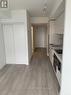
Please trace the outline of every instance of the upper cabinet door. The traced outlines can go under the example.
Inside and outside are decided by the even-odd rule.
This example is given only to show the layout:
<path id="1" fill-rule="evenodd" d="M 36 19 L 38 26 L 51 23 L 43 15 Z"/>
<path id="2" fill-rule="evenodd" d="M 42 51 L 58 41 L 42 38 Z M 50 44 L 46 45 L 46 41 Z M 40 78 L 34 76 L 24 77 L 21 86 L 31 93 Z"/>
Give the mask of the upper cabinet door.
<path id="1" fill-rule="evenodd" d="M 49 27 L 49 44 L 53 44 L 54 43 L 54 39 L 55 29 L 55 21 L 50 21 L 49 24 L 48 29 Z"/>
<path id="2" fill-rule="evenodd" d="M 55 24 L 55 30 L 57 34 L 64 34 L 64 19 L 65 21 L 64 17 L 64 13 L 63 13 L 56 19 Z"/>
<path id="3" fill-rule="evenodd" d="M 11 62 L 11 64 L 14 63 L 15 63 L 15 50 L 14 43 L 15 45 L 14 40 L 13 26 L 12 24 L 5 24 L 3 25 L 4 39 L 5 45 L 6 59 L 6 63 L 10 64 Z"/>

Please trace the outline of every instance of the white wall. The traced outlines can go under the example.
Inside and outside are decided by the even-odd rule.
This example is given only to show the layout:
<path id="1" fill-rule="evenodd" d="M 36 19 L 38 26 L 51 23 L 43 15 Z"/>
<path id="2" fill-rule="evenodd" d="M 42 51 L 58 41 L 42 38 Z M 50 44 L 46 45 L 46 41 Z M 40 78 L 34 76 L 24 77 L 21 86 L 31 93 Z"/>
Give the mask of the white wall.
<path id="1" fill-rule="evenodd" d="M 49 32 L 48 27 L 49 27 L 47 23 L 47 28 L 46 37 L 46 41 L 47 53 L 47 57 L 49 54 L 49 50 L 48 52 L 49 44 Z"/>
<path id="2" fill-rule="evenodd" d="M 6 19 L 11 18 L 11 13 L 9 9 L 7 8 L 8 9 L 4 8 L 0 8 L 0 19 Z"/>
<path id="3" fill-rule="evenodd" d="M 25 26 L 26 25 L 22 24 L 18 23 L 20 24 L 14 24 L 14 35 L 15 49 L 16 63 L 17 64 L 28 64 L 28 51 L 27 38 L 27 31 L 25 31 Z"/>
<path id="4" fill-rule="evenodd" d="M 31 31 L 31 27 L 30 16 L 28 12 L 27 13 L 27 33 L 28 43 L 27 41 L 28 45 L 28 61 L 30 62 L 32 55 L 32 40 Z"/>
<path id="5" fill-rule="evenodd" d="M 66 0 L 66 7 L 65 20 L 65 26 L 64 39 L 64 46 L 63 59 L 62 73 L 62 80 L 61 93 L 60 95 L 71 95 L 71 0 Z"/>
<path id="6" fill-rule="evenodd" d="M 0 69 L 6 64 L 5 60 L 6 62 L 5 57 L 5 51 L 4 40 L 2 28 L 2 25 L 0 23 Z"/>
<path id="7" fill-rule="evenodd" d="M 11 15 L 12 19 L 16 19 L 20 20 L 18 19 L 22 20 L 21 19 L 25 21 L 26 19 L 26 17 L 25 17 L 27 14 L 26 15 L 27 11 L 26 9 L 22 9 L 20 10 L 13 10 L 11 11 Z"/>
<path id="8" fill-rule="evenodd" d="M 49 21 L 48 17 L 31 17 L 31 22 L 32 24 L 36 24 L 40 23 L 38 24 L 43 23 L 41 24 L 45 23 L 48 23 L 48 19 Z"/>
<path id="9" fill-rule="evenodd" d="M 11 63 L 16 63 L 15 56 L 15 50 L 14 37 L 13 24 L 3 24 L 3 28 L 4 38 L 5 47 L 6 59 L 6 63 L 10 64 Z"/>
<path id="10" fill-rule="evenodd" d="M 31 26 L 31 27 L 31 31 L 32 43 L 32 54 L 34 51 L 34 34 L 33 31 L 34 33 L 33 26 Z"/>
<path id="11" fill-rule="evenodd" d="M 45 48 L 47 44 L 46 42 L 46 38 L 47 28 L 44 26 L 37 26 L 35 32 L 35 44 L 34 42 L 36 48 L 37 47 L 41 47 Z"/>

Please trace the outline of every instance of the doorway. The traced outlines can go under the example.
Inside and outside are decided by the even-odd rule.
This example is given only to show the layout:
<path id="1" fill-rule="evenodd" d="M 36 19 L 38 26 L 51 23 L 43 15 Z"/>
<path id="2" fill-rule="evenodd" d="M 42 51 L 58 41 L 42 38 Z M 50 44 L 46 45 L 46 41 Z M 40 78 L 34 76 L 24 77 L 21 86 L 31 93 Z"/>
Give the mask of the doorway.
<path id="1" fill-rule="evenodd" d="M 46 53 L 47 55 L 47 44 L 48 40 L 47 37 L 48 39 L 47 35 L 48 37 L 47 32 L 47 24 L 36 24 L 32 25 L 31 29 L 32 43 L 32 52 L 34 52 L 38 51 L 38 50 Z"/>

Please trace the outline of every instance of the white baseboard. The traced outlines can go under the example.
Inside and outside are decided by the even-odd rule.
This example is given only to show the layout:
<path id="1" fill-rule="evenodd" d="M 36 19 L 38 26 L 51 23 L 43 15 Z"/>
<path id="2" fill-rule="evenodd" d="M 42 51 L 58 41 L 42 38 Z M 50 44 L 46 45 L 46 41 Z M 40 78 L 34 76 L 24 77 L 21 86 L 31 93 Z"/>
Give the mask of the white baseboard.
<path id="1" fill-rule="evenodd" d="M 20 64 L 23 65 L 21 64 L 26 65 L 30 65 L 27 63 L 5 63 L 8 64 Z"/>

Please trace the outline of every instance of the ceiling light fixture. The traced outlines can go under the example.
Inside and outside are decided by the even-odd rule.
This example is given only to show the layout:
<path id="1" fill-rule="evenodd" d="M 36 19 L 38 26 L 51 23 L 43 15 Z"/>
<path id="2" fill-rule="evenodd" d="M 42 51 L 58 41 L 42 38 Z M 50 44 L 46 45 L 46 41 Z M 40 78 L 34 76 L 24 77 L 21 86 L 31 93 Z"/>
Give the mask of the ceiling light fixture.
<path id="1" fill-rule="evenodd" d="M 6 0 L 1 0 L 0 3 L 0 7 L 3 8 L 7 8 L 8 6 L 8 1 Z"/>
<path id="2" fill-rule="evenodd" d="M 47 4 L 45 2 L 43 10 L 43 14 L 45 17 L 47 10 Z"/>
<path id="3" fill-rule="evenodd" d="M 43 9 L 43 12 L 46 12 L 47 8 L 46 5 Z"/>

